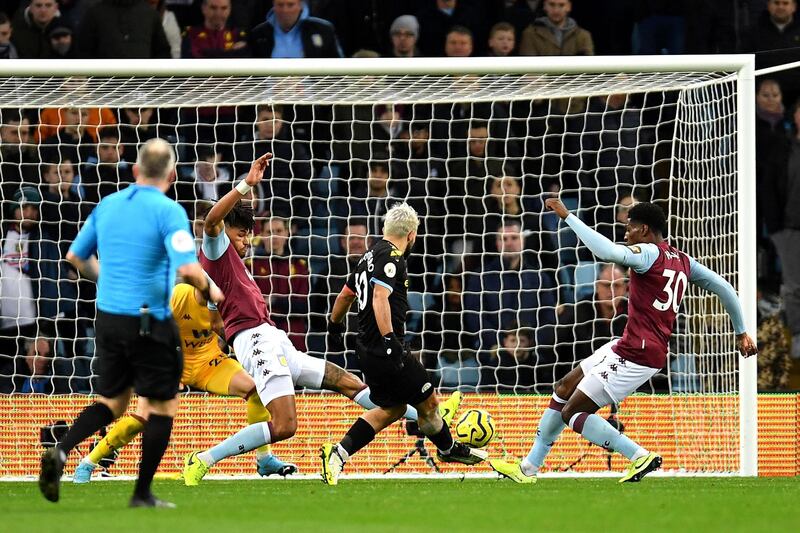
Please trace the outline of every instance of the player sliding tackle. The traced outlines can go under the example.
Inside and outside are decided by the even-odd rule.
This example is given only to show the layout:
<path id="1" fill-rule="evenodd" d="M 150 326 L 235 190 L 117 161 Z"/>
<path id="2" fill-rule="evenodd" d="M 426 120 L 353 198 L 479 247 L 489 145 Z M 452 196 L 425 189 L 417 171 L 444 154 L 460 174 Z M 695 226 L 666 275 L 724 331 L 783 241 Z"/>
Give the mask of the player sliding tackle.
<path id="1" fill-rule="evenodd" d="M 521 463 L 492 460 L 490 464 L 494 470 L 518 483 L 535 483 L 537 473 L 550 449 L 566 425 L 594 444 L 621 453 L 632 462 L 620 482 L 638 482 L 648 473 L 659 468 L 662 461 L 660 456 L 645 449 L 620 432 L 595 413 L 600 407 L 621 402 L 665 366 L 669 340 L 682 299 L 690 282 L 717 295 L 731 318 L 735 330 L 737 348 L 744 357 L 756 354 L 757 347 L 746 331 L 738 298 L 732 286 L 717 274 L 669 244 L 663 237 L 667 226 L 664 211 L 652 203 L 638 203 L 629 210 L 625 238 L 628 246 L 617 245 L 590 228 L 569 212 L 559 199 L 546 199 L 546 206 L 564 220 L 599 260 L 613 262 L 631 269 L 627 324 L 622 337 L 605 344 L 557 383 L 549 407 L 541 417 L 534 444 L 529 454 Z"/>
<path id="2" fill-rule="evenodd" d="M 376 406 L 358 418 L 338 445 L 324 444 L 321 450 L 323 482 L 336 486 L 340 473 L 349 457 L 370 443 L 378 433 L 401 417 L 409 403 L 417 408 L 419 429 L 435 444 L 441 461 L 474 464 L 484 460 L 488 456 L 486 451 L 471 448 L 462 443 L 454 441 L 449 430 L 450 420 L 444 420 L 437 408 L 437 400 L 426 370 L 401 342 L 405 334 L 405 322 L 409 307 L 407 298 L 408 282 L 405 258 L 410 254 L 416 238 L 419 219 L 414 209 L 404 202 L 393 206 L 385 216 L 383 238 L 362 256 L 336 300 L 331 316 L 332 330 L 341 323 L 353 303 L 358 300 L 358 334 L 356 353 Z"/>
<path id="3" fill-rule="evenodd" d="M 295 387 L 332 390 L 342 394 L 368 409 L 375 407 L 370 398 L 370 391 L 357 377 L 334 364 L 308 355 L 296 349 L 283 331 L 275 327 L 269 316 L 263 295 L 243 261 L 249 248 L 254 225 L 253 208 L 240 200 L 261 181 L 272 154 L 268 153 L 254 161 L 246 178 L 216 203 L 206 216 L 200 258 L 203 269 L 227 296 L 226 302 L 218 306 L 228 343 L 232 345 L 241 365 L 253 379 L 256 392 L 271 415 L 271 421 L 252 424 L 210 449 L 186 455 L 183 475 L 186 486 L 197 485 L 212 465 L 223 459 L 292 437 L 298 427 L 294 395 Z M 459 396 L 454 394 L 448 405 L 451 418 L 457 408 Z M 414 408 L 404 407 L 400 413 L 413 420 L 418 419 Z"/>
<path id="4" fill-rule="evenodd" d="M 269 415 L 255 391 L 255 383 L 238 361 L 222 352 L 219 345 L 220 337 L 217 332 L 222 330 L 218 314 L 207 309 L 207 301 L 199 291 L 190 285 L 182 283 L 175 286 L 170 303 L 172 314 L 178 325 L 184 359 L 181 382 L 193 389 L 203 390 L 216 395 L 226 395 L 242 397 L 246 402 L 247 420 L 249 424 L 269 421 Z M 73 476 L 73 483 L 81 484 L 90 482 L 92 473 L 102 459 L 125 446 L 142 431 L 146 422 L 146 414 L 139 404 L 137 413 L 120 419 L 107 434 L 78 465 Z M 269 445 L 256 449 L 256 470 L 261 477 L 276 474 L 284 476 L 295 473 L 298 469 L 294 464 L 284 462 L 271 453 Z"/>

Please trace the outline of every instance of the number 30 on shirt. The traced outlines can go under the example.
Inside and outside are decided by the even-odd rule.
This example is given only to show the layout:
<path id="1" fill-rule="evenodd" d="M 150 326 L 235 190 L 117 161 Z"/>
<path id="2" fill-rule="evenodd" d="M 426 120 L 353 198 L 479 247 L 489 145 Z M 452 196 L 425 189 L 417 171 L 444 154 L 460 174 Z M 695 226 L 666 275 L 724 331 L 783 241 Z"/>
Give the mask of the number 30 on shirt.
<path id="1" fill-rule="evenodd" d="M 667 311 L 671 308 L 677 314 L 682 299 L 688 284 L 688 280 L 686 275 L 683 271 L 677 272 L 670 269 L 664 269 L 662 276 L 666 277 L 667 281 L 663 289 L 667 296 L 666 302 L 662 302 L 657 299 L 653 301 L 652 306 L 660 311 Z"/>

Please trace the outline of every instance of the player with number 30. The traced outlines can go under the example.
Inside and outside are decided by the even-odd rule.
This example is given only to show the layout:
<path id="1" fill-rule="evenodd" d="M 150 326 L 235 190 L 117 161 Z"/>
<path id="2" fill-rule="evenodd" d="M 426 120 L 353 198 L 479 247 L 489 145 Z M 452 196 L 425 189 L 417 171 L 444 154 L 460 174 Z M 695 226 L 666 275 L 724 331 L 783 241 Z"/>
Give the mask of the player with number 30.
<path id="1" fill-rule="evenodd" d="M 661 208 L 652 203 L 639 203 L 630 208 L 625 237 L 628 246 L 615 244 L 589 227 L 569 212 L 559 199 L 546 199 L 546 207 L 553 211 L 571 227 L 580 239 L 599 260 L 612 262 L 631 269 L 627 324 L 622 337 L 605 344 L 555 385 L 553 398 L 541 418 L 533 447 L 527 457 L 520 462 L 490 461 L 491 466 L 500 474 L 520 483 L 533 483 L 546 455 L 566 425 L 596 445 L 621 453 L 632 462 L 619 482 L 636 482 L 661 465 L 661 457 L 641 447 L 595 413 L 601 407 L 620 403 L 665 366 L 669 341 L 681 303 L 690 282 L 717 295 L 731 318 L 736 335 L 736 346 L 744 358 L 756 353 L 756 345 L 746 332 L 741 307 L 734 288 L 720 276 L 669 244 L 664 237 L 667 228 L 666 217 Z"/>

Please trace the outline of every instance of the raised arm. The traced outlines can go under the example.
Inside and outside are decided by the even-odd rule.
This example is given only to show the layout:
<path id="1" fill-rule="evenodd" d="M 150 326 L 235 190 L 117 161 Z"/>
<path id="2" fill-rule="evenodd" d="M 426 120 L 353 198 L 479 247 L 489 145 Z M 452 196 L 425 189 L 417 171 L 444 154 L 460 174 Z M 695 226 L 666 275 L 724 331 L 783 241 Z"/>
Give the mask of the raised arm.
<path id="1" fill-rule="evenodd" d="M 225 217 L 242 198 L 249 193 L 251 189 L 255 186 L 262 180 L 265 169 L 269 166 L 269 161 L 272 157 L 272 153 L 266 153 L 253 162 L 247 176 L 229 192 L 216 202 L 206 216 L 204 223 L 204 233 L 212 237 L 217 237 L 223 230 L 224 226 L 223 222 Z"/>
<path id="2" fill-rule="evenodd" d="M 590 228 L 568 210 L 558 198 L 550 198 L 545 201 L 546 207 L 554 212 L 571 227 L 578 237 L 598 259 L 622 265 L 631 268 L 638 273 L 644 273 L 650 268 L 657 258 L 657 252 L 652 245 L 627 246 L 616 244 L 601 234 Z"/>
<path id="3" fill-rule="evenodd" d="M 741 305 L 735 290 L 726 280 L 691 257 L 689 281 L 698 286 L 717 295 L 731 319 L 737 339 L 737 347 L 744 357 L 757 353 L 757 346 L 746 332 Z"/>

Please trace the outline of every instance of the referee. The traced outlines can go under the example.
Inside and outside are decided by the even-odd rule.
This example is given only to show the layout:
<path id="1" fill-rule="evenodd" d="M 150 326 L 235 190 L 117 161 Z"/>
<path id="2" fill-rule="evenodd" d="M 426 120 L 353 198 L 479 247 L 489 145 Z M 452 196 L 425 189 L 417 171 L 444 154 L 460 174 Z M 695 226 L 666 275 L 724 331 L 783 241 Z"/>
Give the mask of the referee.
<path id="1" fill-rule="evenodd" d="M 143 437 L 139 473 L 130 507 L 175 507 L 170 503 L 156 498 L 150 491 L 152 479 L 168 444 L 177 407 L 177 393 L 183 364 L 178 331 L 170 313 L 170 299 L 177 274 L 200 290 L 207 299 L 216 302 L 223 298 L 218 288 L 210 284 L 197 261 L 194 244 L 185 210 L 164 195 L 174 178 L 175 155 L 169 144 L 161 139 L 152 139 L 143 146 L 133 170 L 136 180 L 135 184 L 103 199 L 92 212 L 67 253 L 67 258 L 87 278 L 97 282 L 96 355 L 95 367 L 98 375 L 97 400 L 82 411 L 60 443 L 42 454 L 39 487 L 45 499 L 58 502 L 60 479 L 67 456 L 76 445 L 123 414 L 128 406 L 132 391 L 136 392 L 147 416 Z M 102 275 L 99 275 L 98 256 L 102 261 Z"/>

